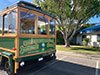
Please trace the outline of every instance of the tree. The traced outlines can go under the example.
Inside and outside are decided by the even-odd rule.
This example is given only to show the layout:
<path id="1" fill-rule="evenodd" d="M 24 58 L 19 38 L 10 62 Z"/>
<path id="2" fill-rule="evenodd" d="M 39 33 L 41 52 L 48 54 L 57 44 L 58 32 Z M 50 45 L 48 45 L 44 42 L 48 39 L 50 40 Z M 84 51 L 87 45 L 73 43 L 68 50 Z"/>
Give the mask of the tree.
<path id="1" fill-rule="evenodd" d="M 90 18 L 96 15 L 99 15 L 100 11 L 100 0 L 37 0 L 37 4 L 41 7 L 42 7 L 42 9 L 46 10 L 46 11 L 51 13 L 55 15 L 56 17 L 57 22 L 58 24 L 57 26 L 60 31 L 62 34 L 65 42 L 65 46 L 68 47 L 70 46 L 70 42 L 75 34 L 82 26 L 82 24 L 86 23 Z"/>
<path id="2" fill-rule="evenodd" d="M 86 23 L 88 24 L 83 24 L 83 25 L 80 29 L 79 31 L 84 30 L 82 29 L 88 28 L 95 25 L 96 24 L 92 24 Z"/>

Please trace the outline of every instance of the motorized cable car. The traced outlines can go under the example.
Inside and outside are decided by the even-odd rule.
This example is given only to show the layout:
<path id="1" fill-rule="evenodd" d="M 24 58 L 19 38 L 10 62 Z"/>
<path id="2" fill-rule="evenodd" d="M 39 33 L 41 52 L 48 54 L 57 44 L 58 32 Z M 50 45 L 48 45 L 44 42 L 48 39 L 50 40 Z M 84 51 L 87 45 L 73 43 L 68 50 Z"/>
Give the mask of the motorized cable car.
<path id="1" fill-rule="evenodd" d="M 50 57 L 51 58 L 55 57 L 56 48 L 56 38 L 55 21 L 54 16 L 42 10 L 41 8 L 34 5 L 30 3 L 23 1 L 21 1 L 12 6 L 8 7 L 0 13 L 0 67 L 3 67 L 8 73 L 9 74 L 16 74 L 19 69 L 20 69 L 21 65 L 25 64 L 26 61 L 34 61 L 34 59 L 38 59 L 40 60 L 46 57 Z"/>

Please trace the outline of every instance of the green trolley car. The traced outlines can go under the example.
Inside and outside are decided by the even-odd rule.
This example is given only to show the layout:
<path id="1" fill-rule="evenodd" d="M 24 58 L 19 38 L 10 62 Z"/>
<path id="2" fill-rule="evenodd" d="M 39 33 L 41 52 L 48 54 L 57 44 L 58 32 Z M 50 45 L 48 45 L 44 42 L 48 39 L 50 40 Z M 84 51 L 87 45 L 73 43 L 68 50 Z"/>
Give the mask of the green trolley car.
<path id="1" fill-rule="evenodd" d="M 7 74 L 16 74 L 18 70 L 19 70 L 21 65 L 24 65 L 26 61 L 35 61 L 33 60 L 37 59 L 41 60 L 46 57 L 54 58 L 55 56 L 56 48 L 56 40 L 55 25 L 55 21 L 54 16 L 51 15 L 42 10 L 41 8 L 34 5 L 30 3 L 22 1 L 20 1 L 14 5 L 6 8 L 6 9 L 1 12 L 0 13 L 0 68 L 2 67 L 4 69 L 9 73 Z"/>

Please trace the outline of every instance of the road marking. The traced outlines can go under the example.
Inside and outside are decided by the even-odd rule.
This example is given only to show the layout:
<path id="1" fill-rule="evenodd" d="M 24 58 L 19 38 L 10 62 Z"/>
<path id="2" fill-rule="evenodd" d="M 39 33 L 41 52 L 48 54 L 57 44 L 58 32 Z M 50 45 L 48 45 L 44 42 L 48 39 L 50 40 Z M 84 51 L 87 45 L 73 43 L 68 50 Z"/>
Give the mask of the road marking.
<path id="1" fill-rule="evenodd" d="M 34 75 L 44 69 L 60 61 L 55 61 L 51 63 L 46 66 L 45 66 L 38 70 L 31 74 Z M 65 56 L 60 59 L 58 60 L 62 60 L 67 57 Z"/>
<path id="2" fill-rule="evenodd" d="M 100 75 L 97 73 L 99 73 L 98 69 L 99 71 L 99 61 L 96 61 L 96 68 L 95 75 Z"/>

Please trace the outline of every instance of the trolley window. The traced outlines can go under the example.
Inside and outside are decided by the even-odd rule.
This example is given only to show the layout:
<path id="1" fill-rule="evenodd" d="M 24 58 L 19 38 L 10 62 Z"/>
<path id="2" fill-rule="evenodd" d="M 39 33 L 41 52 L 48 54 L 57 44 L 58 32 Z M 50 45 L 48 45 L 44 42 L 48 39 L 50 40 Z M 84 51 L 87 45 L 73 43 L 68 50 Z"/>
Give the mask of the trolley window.
<path id="1" fill-rule="evenodd" d="M 4 15 L 4 33 L 15 33 L 16 31 L 16 11 L 11 11 L 13 12 L 10 12 Z"/>
<path id="2" fill-rule="evenodd" d="M 43 34 L 46 35 L 47 34 L 48 24 L 48 19 L 43 16 L 39 16 L 38 19 L 38 32 L 39 34 Z"/>
<path id="3" fill-rule="evenodd" d="M 36 15 L 32 14 L 33 13 L 24 12 L 20 12 L 21 20 L 21 33 L 32 34 L 36 33 L 35 32 L 35 27 Z"/>
<path id="4" fill-rule="evenodd" d="M 51 19 L 50 22 L 50 29 L 49 30 L 50 34 L 54 35 L 55 33 L 55 23 L 53 19 Z"/>
<path id="5" fill-rule="evenodd" d="M 2 32 L 2 17 L 0 15 L 0 35 Z"/>

